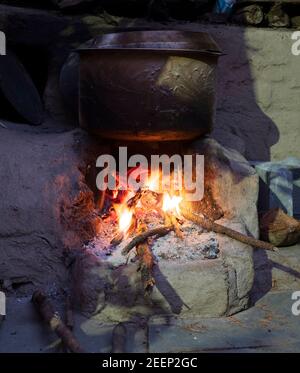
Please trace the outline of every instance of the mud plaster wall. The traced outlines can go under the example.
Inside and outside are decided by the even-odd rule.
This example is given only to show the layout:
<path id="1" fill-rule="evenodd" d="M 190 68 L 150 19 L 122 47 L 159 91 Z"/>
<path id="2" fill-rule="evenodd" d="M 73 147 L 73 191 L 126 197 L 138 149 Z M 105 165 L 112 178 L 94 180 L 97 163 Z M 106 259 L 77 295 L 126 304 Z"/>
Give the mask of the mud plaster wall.
<path id="1" fill-rule="evenodd" d="M 222 143 L 237 149 L 245 154 L 246 158 L 252 160 L 279 160 L 291 156 L 300 157 L 299 139 L 300 133 L 300 56 L 294 56 L 291 51 L 292 42 L 291 38 L 292 32 L 284 29 L 280 30 L 216 26 L 208 26 L 204 29 L 211 33 L 227 55 L 220 59 L 218 82 L 218 98 L 214 136 Z"/>

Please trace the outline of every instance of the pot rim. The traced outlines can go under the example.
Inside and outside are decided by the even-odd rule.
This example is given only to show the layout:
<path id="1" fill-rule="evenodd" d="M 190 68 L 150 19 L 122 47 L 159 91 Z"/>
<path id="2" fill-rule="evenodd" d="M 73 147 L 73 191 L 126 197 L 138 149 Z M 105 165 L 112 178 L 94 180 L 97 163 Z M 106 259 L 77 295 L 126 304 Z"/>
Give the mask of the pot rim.
<path id="1" fill-rule="evenodd" d="M 196 53 L 215 56 L 219 57 L 224 54 L 210 35 L 206 32 L 202 32 L 175 30 L 144 30 L 142 31 L 132 31 L 108 33 L 98 36 L 91 41 L 88 46 L 80 47 L 76 49 L 79 53 L 93 51 L 123 51 L 150 51 L 163 53 L 164 52 L 189 53 Z"/>

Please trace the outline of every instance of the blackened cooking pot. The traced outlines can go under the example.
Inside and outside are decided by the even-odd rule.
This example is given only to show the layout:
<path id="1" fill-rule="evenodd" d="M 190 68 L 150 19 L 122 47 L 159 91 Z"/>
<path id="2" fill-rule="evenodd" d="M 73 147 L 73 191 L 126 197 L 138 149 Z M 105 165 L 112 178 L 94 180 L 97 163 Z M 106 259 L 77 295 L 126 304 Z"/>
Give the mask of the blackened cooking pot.
<path id="1" fill-rule="evenodd" d="M 97 38 L 86 48 L 79 49 L 80 57 L 80 120 L 81 126 L 94 133 L 106 138 L 130 141 L 165 141 L 193 139 L 211 131 L 214 115 L 216 68 L 218 57 L 222 54 L 219 48 L 210 36 L 204 32 L 165 31 L 135 31 L 109 34 L 105 34 Z"/>

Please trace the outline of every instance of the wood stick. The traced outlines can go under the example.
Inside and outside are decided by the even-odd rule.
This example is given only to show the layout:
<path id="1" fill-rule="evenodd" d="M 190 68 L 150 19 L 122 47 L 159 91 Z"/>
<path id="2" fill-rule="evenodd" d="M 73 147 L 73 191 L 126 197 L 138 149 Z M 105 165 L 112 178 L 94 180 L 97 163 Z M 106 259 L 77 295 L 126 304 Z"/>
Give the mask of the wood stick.
<path id="1" fill-rule="evenodd" d="M 253 25 L 258 25 L 262 23 L 264 19 L 264 15 L 262 6 L 258 4 L 252 4 L 243 7 L 237 10 L 235 14 L 233 15 L 232 20 L 240 24 Z"/>
<path id="2" fill-rule="evenodd" d="M 60 318 L 57 312 L 55 312 L 52 305 L 50 301 L 42 291 L 38 290 L 33 293 L 32 299 L 33 303 L 40 314 L 44 320 L 50 327 L 61 339 L 63 344 L 72 352 L 77 353 L 81 353 L 86 352 L 82 348 L 77 340 L 73 334 Z"/>
<path id="3" fill-rule="evenodd" d="M 150 294 L 155 284 L 155 280 L 152 273 L 153 268 L 154 264 L 154 259 L 151 251 L 149 246 L 148 239 L 136 245 L 137 255 L 140 261 L 140 266 L 142 282 L 144 287 L 145 293 Z M 147 228 L 146 224 L 141 224 L 141 222 L 138 226 L 138 232 L 142 233 L 146 232 Z"/>
<path id="4" fill-rule="evenodd" d="M 143 194 L 143 192 L 140 188 L 131 199 L 130 197 L 130 199 L 126 202 L 128 203 L 126 203 L 129 208 L 135 207 L 138 202 L 142 196 Z"/>
<path id="5" fill-rule="evenodd" d="M 116 246 L 120 244 L 124 238 L 124 236 L 123 232 L 118 232 L 112 239 L 110 242 L 113 246 Z"/>
<path id="6" fill-rule="evenodd" d="M 174 226 L 174 230 L 177 237 L 183 239 L 183 234 L 180 228 L 179 224 L 175 215 L 171 213 L 166 212 L 164 213 L 165 219 L 165 224 L 168 225 L 172 225 Z"/>
<path id="7" fill-rule="evenodd" d="M 282 9 L 282 5 L 281 2 L 278 2 L 273 5 L 268 13 L 267 12 L 266 18 L 270 27 L 288 27 L 290 23 L 290 20 L 288 14 Z"/>
<path id="8" fill-rule="evenodd" d="M 203 227 L 204 229 L 225 235 L 236 240 L 254 247 L 272 251 L 279 251 L 276 247 L 269 243 L 250 237 L 239 232 L 229 228 L 216 223 L 206 218 L 200 216 L 186 209 L 181 208 L 181 213 L 186 219 L 191 221 Z"/>
<path id="9" fill-rule="evenodd" d="M 135 246 L 143 242 L 148 238 L 152 236 L 162 237 L 168 233 L 172 230 L 174 230 L 174 226 L 172 225 L 168 225 L 170 226 L 164 226 L 152 229 L 142 233 L 138 235 L 127 245 L 123 248 L 122 253 L 123 255 L 127 255 Z"/>
<path id="10" fill-rule="evenodd" d="M 126 231 L 126 235 L 122 232 L 118 232 L 112 239 L 110 242 L 111 245 L 116 246 L 120 244 L 126 236 L 133 232 L 135 230 L 136 226 L 136 218 L 134 214 L 133 213 L 131 224 L 127 232 Z"/>

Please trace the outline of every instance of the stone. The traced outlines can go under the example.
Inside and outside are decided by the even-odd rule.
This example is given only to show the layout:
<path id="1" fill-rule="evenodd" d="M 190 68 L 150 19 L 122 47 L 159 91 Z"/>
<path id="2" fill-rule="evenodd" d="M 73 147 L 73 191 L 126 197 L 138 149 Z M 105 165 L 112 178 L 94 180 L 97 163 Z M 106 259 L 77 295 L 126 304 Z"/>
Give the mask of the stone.
<path id="1" fill-rule="evenodd" d="M 163 314 L 168 315 L 175 314 L 179 317 L 212 317 L 227 316 L 247 308 L 249 304 L 249 293 L 252 287 L 254 274 L 251 248 L 221 236 L 218 236 L 220 255 L 218 259 L 210 260 L 192 259 L 184 260 L 180 258 L 166 260 L 162 259 L 158 260 L 153 272 L 156 283 L 150 298 L 145 298 L 137 263 L 119 264 L 114 264 L 110 256 L 104 261 L 88 250 L 76 259 L 73 269 L 74 299 L 79 309 L 86 315 L 94 315 L 100 322 L 122 322 L 130 320 L 137 315 L 148 317 L 154 314 Z M 221 220 L 222 223 L 241 231 L 245 233 L 241 224 Z M 187 245 L 186 250 L 190 250 Z"/>
<path id="2" fill-rule="evenodd" d="M 256 206 L 258 195 L 258 175 L 242 155 L 235 150 L 221 146 L 217 141 L 209 137 L 192 143 L 188 150 L 189 153 L 196 153 L 204 155 L 205 171 L 204 177 L 206 183 L 210 186 L 212 197 L 221 208 L 226 218 L 236 218 L 242 222 L 248 232 L 257 238 L 259 234 L 258 229 L 257 206 Z"/>

